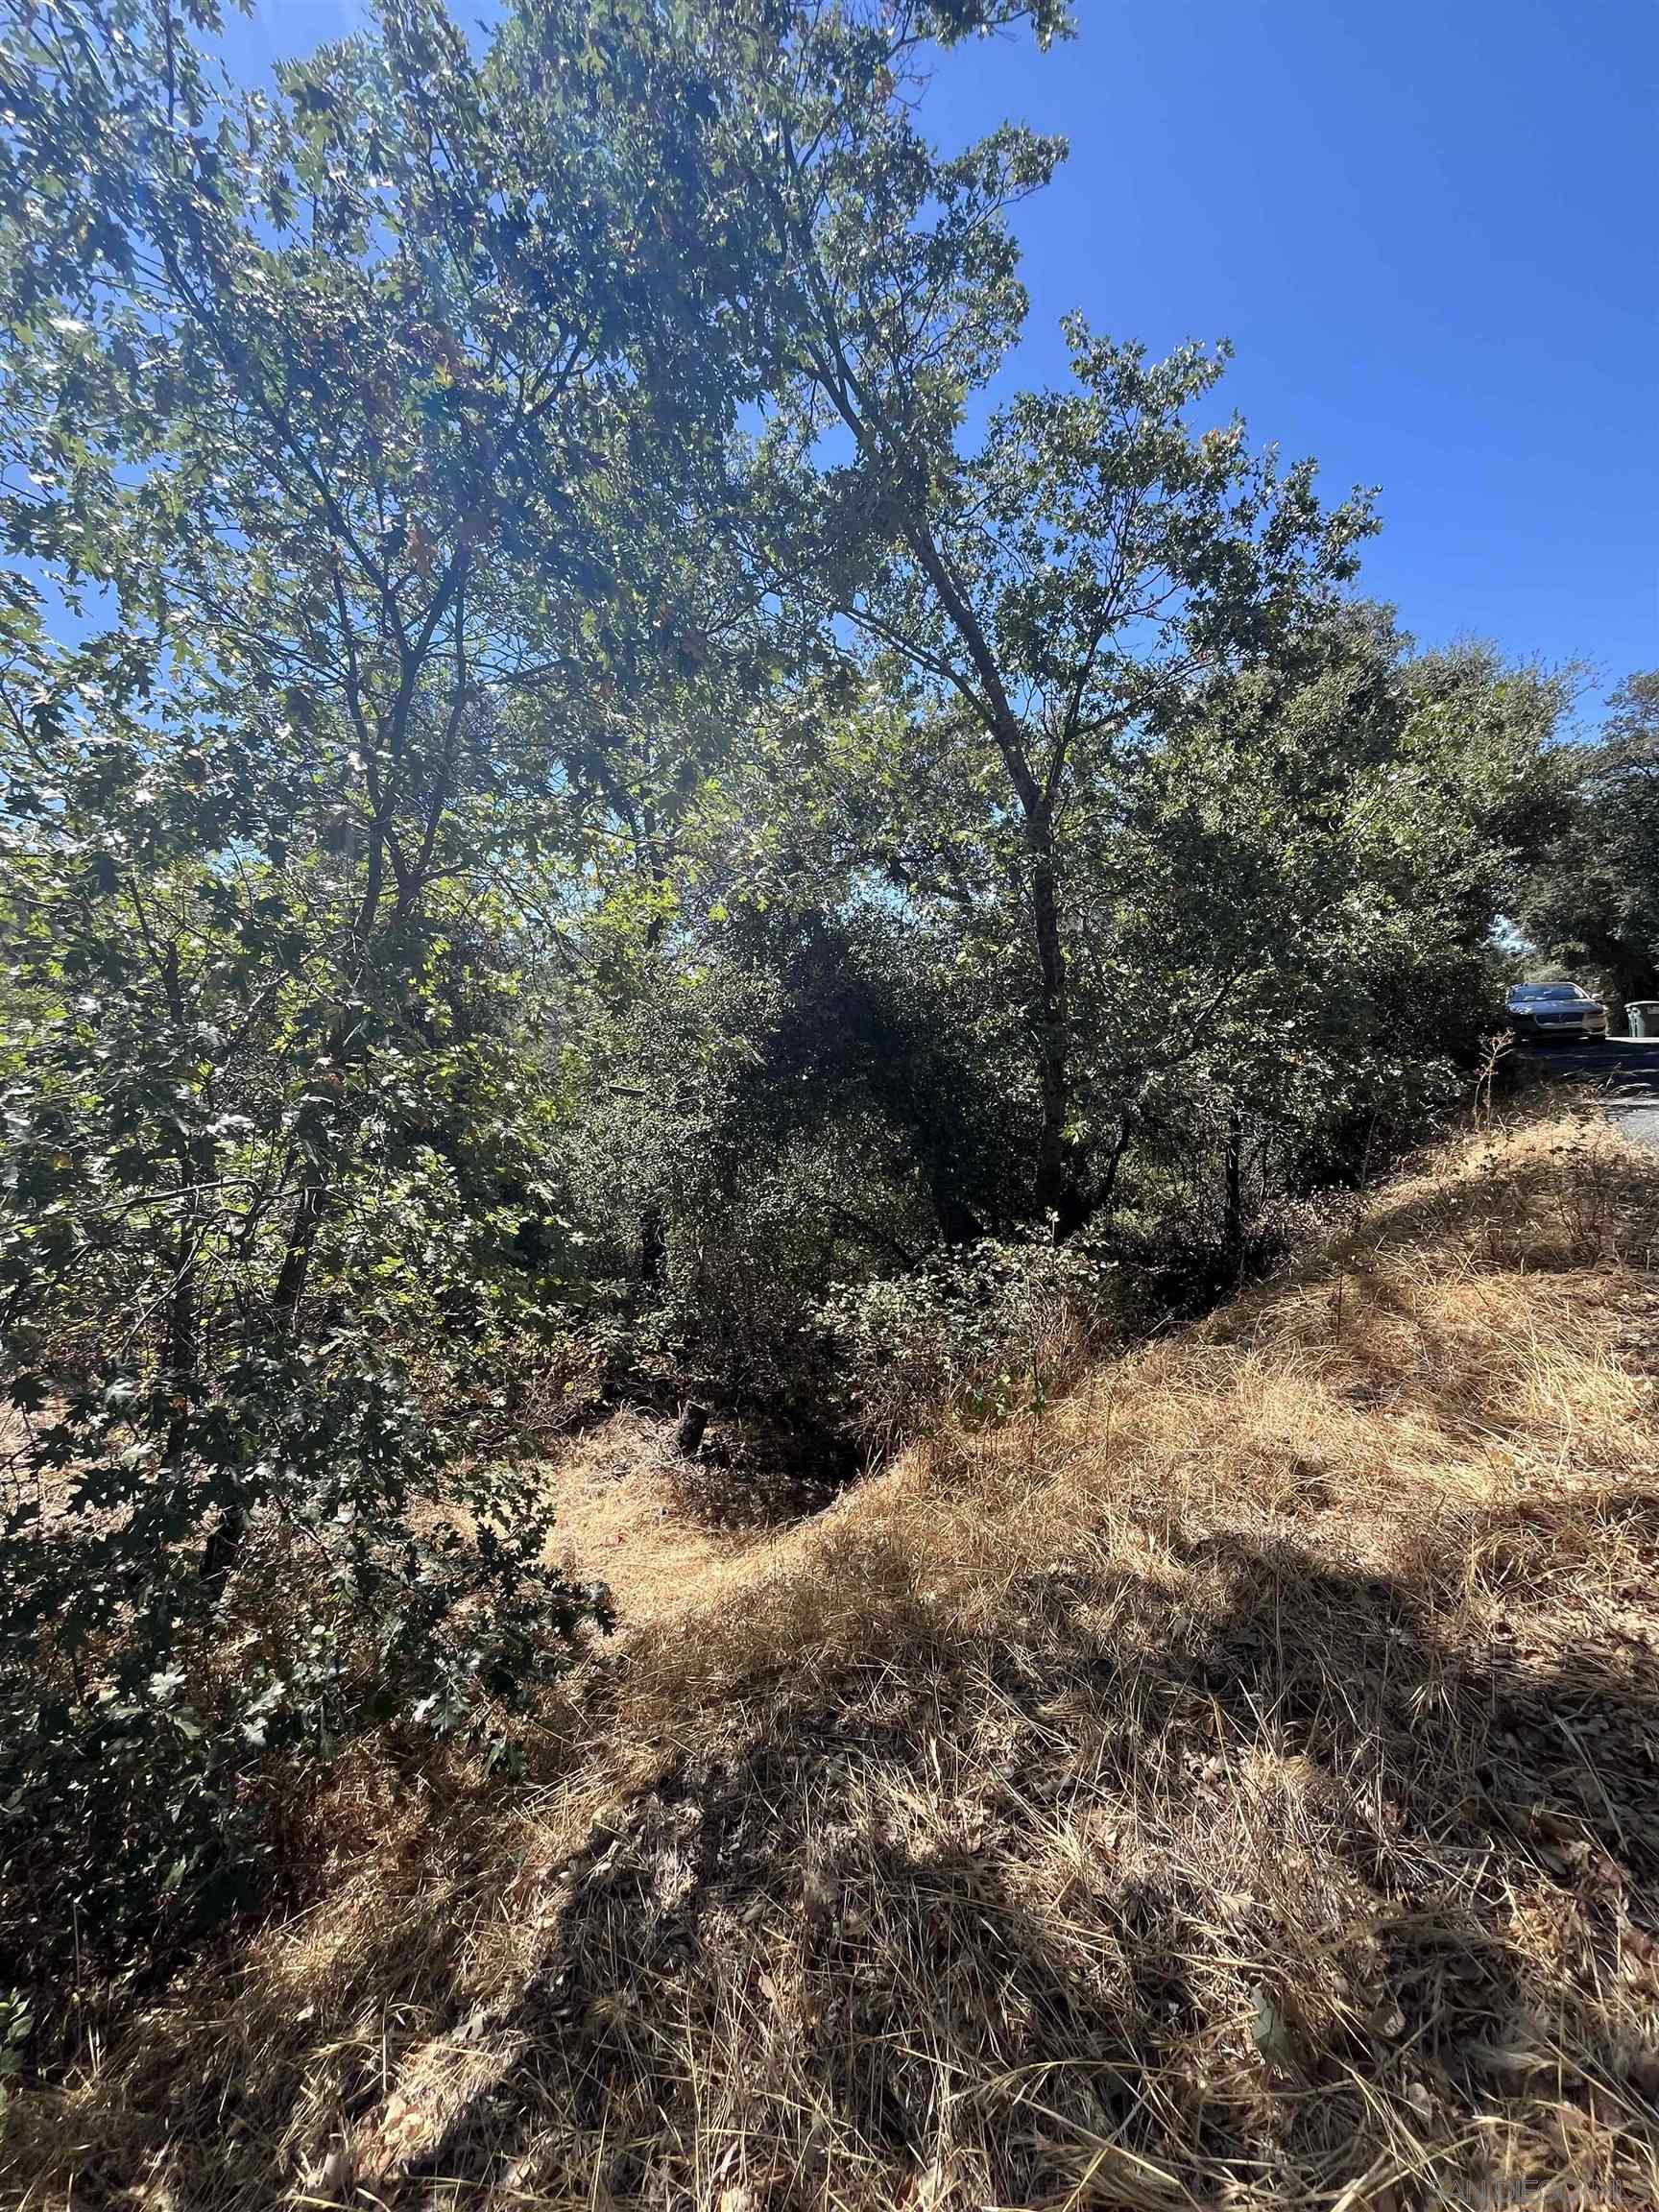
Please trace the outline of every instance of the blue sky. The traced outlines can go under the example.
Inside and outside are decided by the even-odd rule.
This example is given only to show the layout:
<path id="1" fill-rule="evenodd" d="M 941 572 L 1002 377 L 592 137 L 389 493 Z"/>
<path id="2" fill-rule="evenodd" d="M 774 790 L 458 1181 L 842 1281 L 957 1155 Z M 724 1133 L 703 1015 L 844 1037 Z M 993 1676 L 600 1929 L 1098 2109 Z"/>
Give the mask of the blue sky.
<path id="1" fill-rule="evenodd" d="M 1063 371 L 1058 319 L 1075 306 L 1101 328 L 1161 349 L 1188 337 L 1232 339 L 1238 355 L 1223 390 L 1258 437 L 1319 458 L 1331 492 L 1375 483 L 1384 528 L 1367 551 L 1364 581 L 1425 644 L 1481 635 L 1514 655 L 1591 663 L 1585 719 L 1623 674 L 1659 661 L 1659 9 L 1647 0 L 1080 0 L 1080 36 L 1042 57 L 1028 41 L 970 42 L 938 69 L 926 109 L 935 137 L 952 146 L 1009 117 L 1069 137 L 1072 153 L 1055 184 L 1020 213 L 1032 314 L 1013 378 L 1038 382 Z M 244 69 L 338 34 L 359 17 L 353 0 L 263 0 L 230 36 Z"/>
<path id="2" fill-rule="evenodd" d="M 1020 218 L 1032 314 L 1019 373 L 1029 380 L 1061 372 L 1058 315 L 1077 305 L 1099 326 L 1162 349 L 1188 337 L 1233 339 L 1238 355 L 1223 388 L 1259 436 L 1319 458 L 1331 488 L 1376 483 L 1384 530 L 1366 551 L 1365 581 L 1425 643 L 1476 633 L 1516 654 L 1590 661 L 1605 683 L 1659 661 L 1659 11 L 1640 0 L 1160 0 L 1135 8 L 1082 0 L 1079 37 L 1043 57 L 1017 45 L 977 43 L 950 58 L 935 82 L 931 112 L 939 135 L 966 139 L 1006 113 L 1070 139 L 1071 156 L 1056 183 Z"/>

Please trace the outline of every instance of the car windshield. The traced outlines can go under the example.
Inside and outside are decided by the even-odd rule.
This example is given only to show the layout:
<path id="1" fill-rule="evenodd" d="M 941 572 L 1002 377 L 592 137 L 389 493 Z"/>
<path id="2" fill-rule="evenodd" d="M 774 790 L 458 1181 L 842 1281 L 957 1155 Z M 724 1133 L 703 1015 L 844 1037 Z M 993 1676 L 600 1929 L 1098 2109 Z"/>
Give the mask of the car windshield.
<path id="1" fill-rule="evenodd" d="M 1529 1001 L 1583 1000 L 1590 996 L 1576 985 L 1569 984 L 1518 987 L 1510 994 L 1512 1000 Z"/>

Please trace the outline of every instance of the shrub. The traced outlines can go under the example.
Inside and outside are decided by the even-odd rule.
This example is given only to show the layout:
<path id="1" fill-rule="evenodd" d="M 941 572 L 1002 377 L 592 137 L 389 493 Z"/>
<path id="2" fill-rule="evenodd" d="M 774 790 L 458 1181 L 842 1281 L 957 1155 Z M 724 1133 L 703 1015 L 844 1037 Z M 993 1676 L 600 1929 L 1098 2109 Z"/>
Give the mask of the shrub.
<path id="1" fill-rule="evenodd" d="M 458 1737 L 497 1759 L 510 1754 L 502 1714 L 566 1660 L 574 1627 L 597 1603 L 541 1564 L 552 1520 L 543 1499 L 503 1468 L 458 1455 L 395 1353 L 346 1334 L 311 1352 L 242 1362 L 185 1437 L 155 1434 L 125 1382 L 75 1390 L 30 1426 L 11 1467 L 0 1569 L 7 1603 L 0 1647 L 0 1940 L 36 1975 L 78 1960 L 96 1968 L 134 1969 L 267 1893 L 277 1879 L 270 1819 L 275 1795 L 290 1795 L 369 1730 L 388 1730 L 412 1745 Z"/>
<path id="2" fill-rule="evenodd" d="M 1020 1407 L 1041 1406 L 1070 1385 L 1115 1332 L 1117 1271 L 1083 1246 L 985 1240 L 941 1255 L 911 1275 L 838 1288 L 820 1308 L 820 1323 L 841 1358 L 853 1427 L 872 1454 L 888 1452 L 944 1417 L 974 1423 L 999 1422 Z"/>

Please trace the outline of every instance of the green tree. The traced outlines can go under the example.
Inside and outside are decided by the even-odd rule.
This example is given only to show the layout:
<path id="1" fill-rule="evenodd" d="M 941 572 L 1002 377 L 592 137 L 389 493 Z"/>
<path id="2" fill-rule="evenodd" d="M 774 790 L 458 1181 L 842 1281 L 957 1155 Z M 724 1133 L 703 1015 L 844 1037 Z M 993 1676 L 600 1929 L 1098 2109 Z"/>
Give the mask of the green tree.
<path id="1" fill-rule="evenodd" d="M 771 225 L 780 349 L 777 399 L 748 484 L 742 520 L 748 556 L 785 607 L 829 625 L 863 659 L 891 751 L 871 771 L 906 819 L 887 839 L 895 867 L 915 825 L 938 825 L 924 869 L 934 881 L 955 871 L 1002 944 L 1002 980 L 1021 997 L 1034 1090 L 1028 1205 L 1075 1228 L 1092 1206 L 1090 1136 L 1077 1112 L 1073 843 L 1117 805 L 1123 765 L 1174 723 L 1207 677 L 1281 652 L 1353 572 L 1353 546 L 1370 524 L 1362 501 L 1321 513 L 1308 465 L 1286 470 L 1248 450 L 1238 425 L 1201 430 L 1192 417 L 1219 375 L 1221 357 L 1190 346 L 1161 364 L 1070 325 L 1071 385 L 1018 397 L 971 433 L 974 411 L 1019 332 L 1025 308 L 1008 210 L 1053 173 L 1059 146 L 1006 129 L 950 160 L 934 156 L 907 95 L 919 32 L 937 18 L 815 18 L 805 40 L 834 43 L 835 73 L 762 64 L 743 80 L 762 124 L 734 151 Z M 1040 36 L 1064 27 L 1039 12 Z"/>
<path id="2" fill-rule="evenodd" d="M 886 845 L 898 875 L 955 886 L 995 974 L 1023 1006 L 1035 1090 L 1029 1192 L 1032 1207 L 1075 1229 L 1103 1195 L 1093 1149 L 1100 1124 L 1078 1087 L 1089 1036 L 1101 1034 L 1079 996 L 1108 969 L 1133 970 L 1136 918 L 1146 915 L 1149 882 L 1118 878 L 1110 900 L 1120 945 L 1100 935 L 1099 876 L 1144 761 L 1169 742 L 1223 678 L 1288 655 L 1350 572 L 1362 509 L 1320 517 L 1306 469 L 1280 477 L 1269 460 L 1249 458 L 1238 431 L 1199 432 L 1187 420 L 1219 366 L 1192 349 L 1160 365 L 1072 330 L 1076 390 L 1025 397 L 993 417 L 976 450 L 916 464 L 914 513 L 895 521 L 878 576 L 841 596 L 836 611 L 869 640 L 871 671 L 887 701 L 875 718 L 886 754 L 872 764 L 876 786 L 895 794 Z M 1184 994 L 1159 1010 L 1166 1024 L 1200 1022 L 1228 974 L 1217 962 L 1199 962 Z M 886 474 L 879 436 L 864 466 Z"/>
<path id="3" fill-rule="evenodd" d="M 1619 1001 L 1659 997 L 1659 671 L 1634 674 L 1612 695 L 1608 719 L 1597 743 L 1561 749 L 1558 758 L 1563 789 L 1562 818 L 1525 886 L 1517 919 L 1547 957 L 1596 972 Z"/>

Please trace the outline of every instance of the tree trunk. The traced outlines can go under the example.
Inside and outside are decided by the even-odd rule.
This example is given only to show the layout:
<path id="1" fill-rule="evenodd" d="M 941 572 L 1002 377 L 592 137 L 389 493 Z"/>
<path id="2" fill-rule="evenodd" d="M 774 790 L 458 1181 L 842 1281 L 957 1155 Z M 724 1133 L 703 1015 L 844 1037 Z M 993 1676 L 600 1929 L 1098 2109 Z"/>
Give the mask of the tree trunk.
<path id="1" fill-rule="evenodd" d="M 654 1293 L 661 1289 L 666 1274 L 667 1251 L 666 1224 L 662 1207 L 657 1201 L 650 1201 L 643 1211 L 640 1232 L 640 1277 L 642 1287 Z"/>
<path id="2" fill-rule="evenodd" d="M 1236 1105 L 1230 1110 L 1225 1158 L 1225 1188 L 1222 1242 L 1225 1266 L 1236 1282 L 1242 1277 L 1245 1252 L 1243 1194 L 1243 1124 L 1239 1111 Z"/>
<path id="3" fill-rule="evenodd" d="M 1040 1105 L 1040 1119 L 1034 1196 L 1038 1211 L 1055 1217 L 1057 1235 L 1064 1239 L 1081 1226 L 1088 1214 L 1074 1177 L 1066 1133 L 1070 1105 L 1070 1015 L 1067 966 L 1062 937 L 1051 823 L 1046 810 L 1027 818 L 1027 839 L 1032 854 L 1032 913 L 1039 979 L 1036 1018 Z"/>
<path id="4" fill-rule="evenodd" d="M 327 1213 L 328 1188 L 313 1183 L 301 1190 L 275 1287 L 274 1306 L 283 1335 L 292 1336 L 307 1282 L 316 1238 Z M 357 944 L 356 979 L 360 984 L 370 963 L 370 949 L 385 886 L 385 832 L 378 821 L 373 827 L 355 928 Z M 348 1051 L 348 1015 L 342 1009 L 332 1022 L 324 1062 L 343 1091 Z M 400 899 L 393 928 L 399 926 L 404 915 L 404 902 Z"/>

